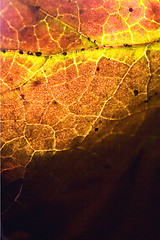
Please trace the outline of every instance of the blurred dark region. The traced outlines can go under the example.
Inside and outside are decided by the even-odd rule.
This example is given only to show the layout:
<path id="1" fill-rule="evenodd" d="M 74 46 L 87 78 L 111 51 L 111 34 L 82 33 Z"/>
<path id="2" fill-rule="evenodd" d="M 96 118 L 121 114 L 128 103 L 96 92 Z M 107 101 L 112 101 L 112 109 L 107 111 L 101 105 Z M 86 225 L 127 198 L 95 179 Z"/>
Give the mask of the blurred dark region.
<path id="1" fill-rule="evenodd" d="M 115 138 L 104 139 L 101 144 L 97 145 L 94 149 L 97 154 L 92 151 L 88 151 L 76 147 L 67 151 L 57 152 L 54 156 L 52 152 L 47 152 L 43 155 L 37 152 L 28 166 L 27 166 L 24 179 L 19 179 L 12 181 L 7 180 L 7 172 L 2 175 L 2 208 L 3 212 L 2 217 L 3 240 L 92 240 L 160 240 L 160 121 L 158 110 L 140 130 L 135 137 L 129 139 L 119 136 L 115 136 Z M 18 201 L 14 201 L 23 183 L 23 188 Z M 109 161 L 106 156 L 113 156 L 114 161 Z M 113 147 L 106 148 L 106 144 L 111 144 L 113 142 Z M 16 168 L 10 176 L 16 175 Z M 114 147 L 122 145 L 121 147 Z"/>
<path id="2" fill-rule="evenodd" d="M 66 206 L 62 203 L 58 203 L 50 202 L 44 201 L 46 202 L 40 202 L 35 205 L 33 205 L 29 207 L 23 207 L 25 206 L 20 207 L 15 204 L 14 208 L 11 210 L 13 211 L 9 217 L 9 219 L 3 223 L 2 228 L 3 226 L 4 235 L 7 236 L 7 239 L 21 240 L 22 239 L 26 240 L 37 239 L 54 239 L 63 232 L 66 226 L 67 218 L 67 211 Z"/>
<path id="3" fill-rule="evenodd" d="M 156 240 L 160 239 L 160 139 L 158 138 L 149 146 L 143 147 L 127 170 L 123 173 L 117 181 L 109 183 L 104 192 L 104 182 L 99 181 L 93 192 L 99 188 L 98 195 L 95 196 L 92 192 L 88 193 L 93 197 L 89 204 L 79 203 L 71 204 L 67 198 L 63 197 L 58 202 L 54 199 L 47 200 L 37 199 L 41 196 L 37 196 L 36 202 L 28 201 L 27 205 L 16 203 L 2 216 L 2 226 L 4 234 L 7 238 L 2 238 L 3 240 L 7 239 L 12 240 L 42 240 L 40 239 L 51 240 L 71 239 L 80 240 L 107 240 L 130 239 L 147 240 L 152 239 Z M 9 188 L 12 193 L 11 199 L 15 193 L 12 190 L 19 186 L 21 181 L 15 181 Z M 89 197 L 86 192 L 80 191 L 80 195 L 85 194 Z M 79 201 L 83 200 L 80 196 Z M 5 199 L 8 197 L 5 194 Z"/>

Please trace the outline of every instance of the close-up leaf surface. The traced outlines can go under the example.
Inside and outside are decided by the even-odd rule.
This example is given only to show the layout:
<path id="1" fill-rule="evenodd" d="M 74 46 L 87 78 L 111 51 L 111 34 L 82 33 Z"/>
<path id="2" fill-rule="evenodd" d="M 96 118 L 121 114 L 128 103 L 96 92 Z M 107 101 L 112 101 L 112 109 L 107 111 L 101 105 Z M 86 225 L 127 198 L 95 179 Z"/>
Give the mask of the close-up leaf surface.
<path id="1" fill-rule="evenodd" d="M 153 221 L 153 225 L 149 225 L 156 237 L 150 238 L 149 232 L 146 228 L 147 224 L 144 219 L 144 230 L 137 228 L 140 220 L 134 211 L 136 201 L 141 204 L 141 191 L 146 183 L 148 187 L 143 197 L 147 203 L 137 209 L 139 215 L 142 209 L 147 212 L 150 204 L 158 207 L 151 196 L 157 194 L 157 172 L 160 166 L 158 160 L 160 152 L 158 147 L 160 135 L 160 0 L 45 0 L 1 0 L 1 7 L 1 146 L 2 202 L 2 223 L 4 234 L 8 239 L 17 239 L 82 240 L 151 239 L 158 239 L 157 223 L 158 219 L 149 212 L 147 216 L 148 221 Z M 127 221 L 130 210 L 133 215 L 132 220 Z M 149 188 L 155 188 L 151 194 Z M 125 225 L 128 230 L 124 231 Z"/>

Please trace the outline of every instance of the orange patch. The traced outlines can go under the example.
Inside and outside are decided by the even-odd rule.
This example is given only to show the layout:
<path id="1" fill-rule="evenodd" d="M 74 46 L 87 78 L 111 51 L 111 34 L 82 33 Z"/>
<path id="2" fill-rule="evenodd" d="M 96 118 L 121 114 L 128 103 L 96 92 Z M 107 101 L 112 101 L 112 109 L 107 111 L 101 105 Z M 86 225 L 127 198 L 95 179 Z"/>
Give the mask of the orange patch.
<path id="1" fill-rule="evenodd" d="M 120 31 L 123 31 L 128 30 L 128 27 L 124 20 L 117 14 L 113 14 L 115 15 L 111 15 L 108 20 L 104 27 L 105 28 L 105 32 L 106 34 L 111 33 L 116 33 Z"/>
<path id="2" fill-rule="evenodd" d="M 108 13 L 112 14 L 116 12 L 118 10 L 119 6 L 119 2 L 116 0 L 108 0 L 104 2 L 104 6 Z"/>

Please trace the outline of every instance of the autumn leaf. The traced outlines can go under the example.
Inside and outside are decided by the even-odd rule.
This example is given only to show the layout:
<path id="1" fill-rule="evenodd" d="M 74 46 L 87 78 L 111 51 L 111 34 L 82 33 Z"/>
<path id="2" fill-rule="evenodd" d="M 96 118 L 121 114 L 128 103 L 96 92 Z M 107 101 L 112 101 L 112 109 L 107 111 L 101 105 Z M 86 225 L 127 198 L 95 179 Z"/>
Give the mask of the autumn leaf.
<path id="1" fill-rule="evenodd" d="M 105 187 L 107 183 L 111 186 L 115 184 L 134 161 L 140 150 L 149 142 L 153 142 L 158 138 L 160 130 L 160 45 L 160 2 L 156 0 L 96 0 L 92 1 L 78 0 L 37 0 L 2 0 L 1 7 L 1 135 L 2 176 L 4 183 L 4 197 L 3 210 L 8 212 L 15 204 L 22 203 L 32 204 L 42 200 L 64 202 L 73 206 L 71 217 L 71 234 L 75 235 L 80 233 L 72 233 L 74 226 L 78 226 L 80 219 L 85 220 L 80 212 L 90 205 L 89 195 L 95 198 L 98 184 L 103 182 L 100 188 L 101 194 L 100 200 L 104 195 Z M 81 198 L 81 206 L 76 202 Z M 90 214 L 86 221 L 90 223 Z M 73 239 L 65 237 L 64 239 Z"/>

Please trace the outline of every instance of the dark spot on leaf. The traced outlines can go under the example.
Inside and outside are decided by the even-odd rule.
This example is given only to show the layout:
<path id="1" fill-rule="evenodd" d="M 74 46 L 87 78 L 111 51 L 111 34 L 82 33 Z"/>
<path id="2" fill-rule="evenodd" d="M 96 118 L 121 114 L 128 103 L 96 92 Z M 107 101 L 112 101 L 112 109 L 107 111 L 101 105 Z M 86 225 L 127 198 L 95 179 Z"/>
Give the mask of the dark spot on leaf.
<path id="1" fill-rule="evenodd" d="M 65 52 L 61 53 L 65 56 L 67 55 L 67 52 Z"/>
<path id="2" fill-rule="evenodd" d="M 158 94 L 159 93 L 155 92 L 154 95 L 157 96 Z"/>
<path id="3" fill-rule="evenodd" d="M 96 70 L 99 71 L 100 69 L 98 66 Z"/>
<path id="4" fill-rule="evenodd" d="M 20 94 L 21 98 L 24 100 L 25 99 L 25 95 L 24 94 Z"/>
<path id="5" fill-rule="evenodd" d="M 132 47 L 132 45 L 126 44 L 122 45 L 125 47 Z"/>
<path id="6" fill-rule="evenodd" d="M 105 45 L 102 46 L 105 47 Z"/>
<path id="7" fill-rule="evenodd" d="M 23 51 L 21 50 L 20 49 L 19 54 L 23 54 Z"/>
<path id="8" fill-rule="evenodd" d="M 95 131 L 98 131 L 98 128 L 95 128 Z"/>
<path id="9" fill-rule="evenodd" d="M 133 8 L 129 8 L 129 12 L 132 12 L 133 10 Z"/>
<path id="10" fill-rule="evenodd" d="M 86 48 L 82 48 L 81 51 L 84 51 L 85 49 Z"/>
<path id="11" fill-rule="evenodd" d="M 90 41 L 91 41 L 90 37 L 86 38 Z"/>
<path id="12" fill-rule="evenodd" d="M 134 90 L 134 95 L 137 96 L 138 94 L 138 90 Z"/>
<path id="13" fill-rule="evenodd" d="M 96 40 L 94 40 L 94 43 L 96 43 Z"/>
<path id="14" fill-rule="evenodd" d="M 148 99 L 148 101 L 150 101 L 152 97 L 153 96 L 149 96 Z"/>
<path id="15" fill-rule="evenodd" d="M 35 9 L 38 10 L 40 9 L 40 6 L 35 6 Z"/>
<path id="16" fill-rule="evenodd" d="M 79 12 L 81 15 L 83 12 L 83 10 L 81 8 Z"/>
<path id="17" fill-rule="evenodd" d="M 37 86 L 41 84 L 41 81 L 39 80 L 37 80 L 33 82 L 33 86 Z"/>
<path id="18" fill-rule="evenodd" d="M 36 52 L 36 56 L 41 56 L 43 54 L 40 52 Z"/>
<path id="19" fill-rule="evenodd" d="M 4 53 L 7 51 L 4 49 L 0 50 Z"/>
<path id="20" fill-rule="evenodd" d="M 97 51 L 99 48 L 100 47 L 96 47 Z"/>
<path id="21" fill-rule="evenodd" d="M 40 6 L 35 6 L 29 5 L 29 6 L 32 11 L 36 11 L 40 9 Z"/>
<path id="22" fill-rule="evenodd" d="M 54 100 L 53 103 L 53 104 L 57 105 L 58 103 L 58 102 Z"/>
<path id="23" fill-rule="evenodd" d="M 151 100 L 152 96 L 149 96 L 147 100 L 143 101 L 146 103 Z"/>
<path id="24" fill-rule="evenodd" d="M 65 82 L 65 86 L 68 90 L 69 89 L 69 85 L 66 83 Z"/>
<path id="25" fill-rule="evenodd" d="M 29 51 L 26 53 L 29 55 L 33 55 L 33 53 Z"/>

